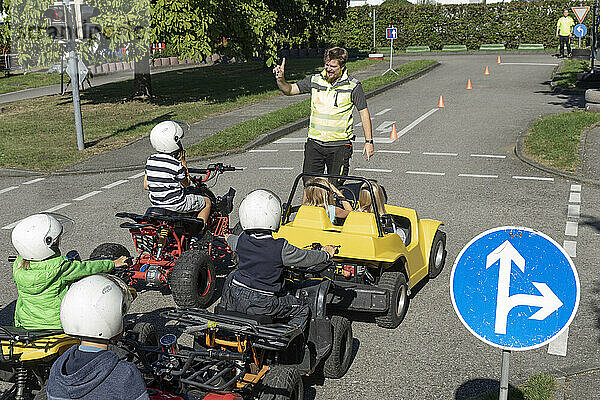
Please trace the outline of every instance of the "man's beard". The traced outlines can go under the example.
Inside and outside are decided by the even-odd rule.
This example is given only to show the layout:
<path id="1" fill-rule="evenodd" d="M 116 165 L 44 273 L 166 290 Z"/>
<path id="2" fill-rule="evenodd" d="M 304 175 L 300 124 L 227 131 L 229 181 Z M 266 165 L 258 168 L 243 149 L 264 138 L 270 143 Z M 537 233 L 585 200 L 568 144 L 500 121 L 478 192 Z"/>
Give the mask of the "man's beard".
<path id="1" fill-rule="evenodd" d="M 326 80 L 331 84 L 335 82 L 341 75 L 342 74 L 332 74 L 326 73 Z"/>

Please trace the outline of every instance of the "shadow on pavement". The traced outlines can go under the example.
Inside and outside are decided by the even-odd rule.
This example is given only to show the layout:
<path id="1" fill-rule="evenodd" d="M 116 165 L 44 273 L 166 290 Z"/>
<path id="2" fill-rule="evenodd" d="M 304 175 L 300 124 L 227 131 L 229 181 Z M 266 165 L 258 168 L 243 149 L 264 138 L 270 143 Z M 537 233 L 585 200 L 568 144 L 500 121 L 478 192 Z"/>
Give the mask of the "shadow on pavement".
<path id="1" fill-rule="evenodd" d="M 537 93 L 551 96 L 558 100 L 554 101 L 549 101 L 548 104 L 555 105 L 559 105 L 564 108 L 575 109 L 581 109 L 585 108 L 585 98 L 584 94 L 580 94 L 556 93 L 551 90 L 541 90 L 534 93 Z M 550 81 L 543 83 L 549 85 Z"/>
<path id="2" fill-rule="evenodd" d="M 584 226 L 588 226 L 592 228 L 598 232 L 600 232 L 600 218 L 593 216 L 589 215 L 585 215 L 581 214 L 580 224 Z"/>
<path id="3" fill-rule="evenodd" d="M 477 378 L 463 383 L 457 390 L 455 394 L 455 400 L 467 400 L 480 399 L 485 400 L 498 398 L 500 384 L 498 380 L 494 380 L 485 378 Z M 509 384 L 509 396 L 510 400 L 524 400 L 522 392 L 513 386 Z M 488 395 L 481 397 L 484 394 Z"/>

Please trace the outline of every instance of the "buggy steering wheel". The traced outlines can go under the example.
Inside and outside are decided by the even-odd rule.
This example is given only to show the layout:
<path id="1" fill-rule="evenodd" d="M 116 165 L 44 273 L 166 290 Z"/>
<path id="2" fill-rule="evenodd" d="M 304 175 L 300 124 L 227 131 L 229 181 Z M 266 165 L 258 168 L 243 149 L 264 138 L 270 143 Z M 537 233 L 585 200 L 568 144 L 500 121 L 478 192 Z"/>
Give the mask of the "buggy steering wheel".
<path id="1" fill-rule="evenodd" d="M 349 187 L 344 185 L 341 185 L 337 187 L 340 192 L 341 192 L 345 199 L 345 200 L 349 202 L 353 210 L 357 210 L 359 205 L 358 202 L 356 195 L 353 190 Z"/>

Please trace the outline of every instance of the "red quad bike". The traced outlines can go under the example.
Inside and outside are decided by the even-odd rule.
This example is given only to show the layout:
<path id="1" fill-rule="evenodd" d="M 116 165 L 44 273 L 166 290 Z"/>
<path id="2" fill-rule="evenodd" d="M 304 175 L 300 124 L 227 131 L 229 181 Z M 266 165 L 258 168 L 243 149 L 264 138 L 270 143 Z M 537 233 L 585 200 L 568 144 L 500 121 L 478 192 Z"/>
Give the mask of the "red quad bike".
<path id="1" fill-rule="evenodd" d="M 210 216 L 205 228 L 203 221 L 187 214 L 183 214 L 152 206 L 142 215 L 130 213 L 116 213 L 117 217 L 130 219 L 134 222 L 124 222 L 119 226 L 129 229 L 138 255 L 130 266 L 121 271 L 115 271 L 130 285 L 144 283 L 149 287 L 162 288 L 166 286 L 170 287 L 175 303 L 181 307 L 205 307 L 209 305 L 215 288 L 215 262 L 231 265 L 237 262 L 223 235 L 230 232 L 229 215 L 232 211 L 235 191 L 232 187 L 224 196 L 215 196 L 207 184 L 210 180 L 214 183 L 223 172 L 241 170 L 238 168 L 217 163 L 211 164 L 205 169 L 188 168 L 189 173 L 204 174 L 205 178 L 190 176 L 195 192 L 209 198 L 212 204 Z M 128 251 L 123 245 L 112 243 L 105 243 L 98 246 L 91 254 L 90 259 L 115 259 L 123 255 L 130 256 Z M 199 242 L 191 246 L 190 239 L 203 228 L 205 233 Z"/>

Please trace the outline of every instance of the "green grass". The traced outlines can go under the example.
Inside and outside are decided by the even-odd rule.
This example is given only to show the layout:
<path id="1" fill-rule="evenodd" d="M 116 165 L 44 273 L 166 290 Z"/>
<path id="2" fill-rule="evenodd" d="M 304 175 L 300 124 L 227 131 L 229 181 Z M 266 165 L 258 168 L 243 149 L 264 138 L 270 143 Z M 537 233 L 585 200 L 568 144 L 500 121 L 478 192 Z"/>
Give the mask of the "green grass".
<path id="1" fill-rule="evenodd" d="M 0 72 L 0 94 L 12 92 L 27 89 L 56 84 L 60 83 L 60 75 L 58 74 L 37 73 L 21 74 L 12 74 L 6 77 L 3 72 Z M 65 84 L 70 79 L 65 75 Z"/>
<path id="2" fill-rule="evenodd" d="M 536 161 L 553 168 L 569 173 L 576 172 L 580 162 L 579 157 L 579 147 L 581 134 L 583 130 L 600 121 L 600 114 L 581 111 L 574 111 L 542 118 L 536 121 L 524 141 L 524 153 Z"/>
<path id="3" fill-rule="evenodd" d="M 530 378 L 523 384 L 517 388 L 510 386 L 508 400 L 554 400 L 554 395 L 556 388 L 556 381 L 554 377 L 546 374 L 539 374 Z M 499 395 L 498 391 L 490 392 L 471 400 L 497 400 Z"/>
<path id="4" fill-rule="evenodd" d="M 0 128 L 0 166 L 45 170 L 53 170 L 70 165 L 93 155 L 119 147 L 137 138 L 147 135 L 155 124 L 166 119 L 174 119 L 189 122 L 199 121 L 211 115 L 227 111 L 280 95 L 271 70 L 257 63 L 243 63 L 208 66 L 160 73 L 152 76 L 153 93 L 158 97 L 152 102 L 127 101 L 133 86 L 132 80 L 99 86 L 83 91 L 81 95 L 82 114 L 86 149 L 82 151 L 77 150 L 72 99 L 70 95 L 62 96 L 58 95 L 3 104 Z M 294 59 L 286 63 L 286 79 L 294 81 L 321 70 L 323 63 L 322 59 Z M 365 59 L 349 62 L 348 67 L 351 72 L 363 68 L 378 61 Z"/>
<path id="5" fill-rule="evenodd" d="M 188 156 L 199 156 L 231 150 L 237 149 L 250 142 L 262 134 L 270 131 L 279 127 L 306 117 L 310 116 L 310 98 L 303 101 L 272 112 L 245 122 L 230 128 L 221 131 L 197 144 L 190 146 L 187 150 Z M 433 60 L 424 60 L 426 59 L 409 62 L 396 69 L 399 75 L 397 76 L 390 72 L 384 76 L 378 76 L 370 78 L 362 82 L 364 91 L 368 92 L 398 79 L 412 74 L 436 62 Z"/>
<path id="6" fill-rule="evenodd" d="M 565 88 L 575 88 L 577 81 L 577 73 L 588 72 L 590 68 L 590 64 L 589 61 L 571 60 L 565 60 L 559 73 L 555 76 L 554 81 L 556 85 Z"/>

